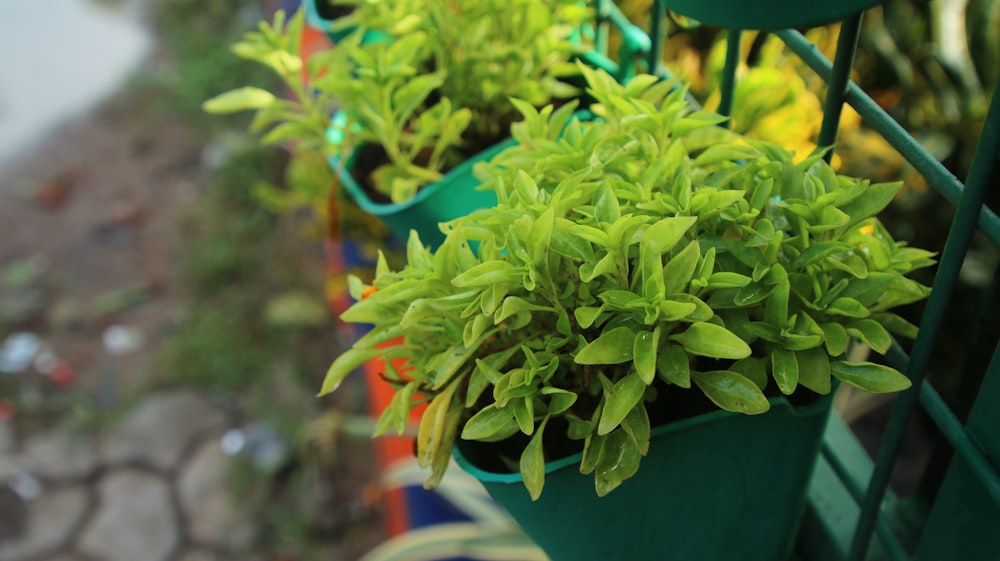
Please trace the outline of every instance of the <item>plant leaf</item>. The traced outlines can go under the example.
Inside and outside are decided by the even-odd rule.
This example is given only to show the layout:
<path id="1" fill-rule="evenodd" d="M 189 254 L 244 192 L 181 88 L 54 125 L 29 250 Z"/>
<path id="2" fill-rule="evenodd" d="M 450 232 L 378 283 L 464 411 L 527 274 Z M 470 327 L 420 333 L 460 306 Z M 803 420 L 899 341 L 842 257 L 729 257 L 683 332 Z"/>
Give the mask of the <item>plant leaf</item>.
<path id="1" fill-rule="evenodd" d="M 577 364 L 618 364 L 632 360 L 636 334 L 630 327 L 617 327 L 603 333 L 596 339 L 580 350 L 574 359 Z"/>
<path id="2" fill-rule="evenodd" d="M 657 373 L 667 382 L 683 388 L 691 388 L 690 373 L 690 357 L 681 345 L 668 345 L 665 352 L 659 354 Z"/>
<path id="3" fill-rule="evenodd" d="M 417 459 L 420 467 L 426 468 L 431 466 L 440 449 L 444 448 L 449 451 L 453 442 L 446 442 L 448 413 L 451 408 L 452 399 L 460 383 L 452 383 L 433 398 L 422 416 L 418 431 L 417 442 Z M 455 409 L 460 411 L 460 407 Z"/>
<path id="4" fill-rule="evenodd" d="M 466 423 L 461 433 L 461 438 L 467 440 L 482 440 L 490 437 L 494 435 L 502 429 L 512 420 L 514 415 L 509 408 L 498 408 L 495 403 L 492 403 L 472 416 Z"/>
<path id="5" fill-rule="evenodd" d="M 910 380 L 900 372 L 890 367 L 869 362 L 836 361 L 831 364 L 832 374 L 845 383 L 859 389 L 873 393 L 885 393 L 905 390 L 911 386 Z"/>
<path id="6" fill-rule="evenodd" d="M 887 352 L 892 344 L 892 340 L 887 330 L 880 324 L 876 321 L 871 319 L 862 319 L 847 324 L 846 331 L 848 335 L 856 337 L 868 345 L 877 352 L 883 354 Z"/>
<path id="7" fill-rule="evenodd" d="M 634 441 L 624 430 L 617 430 L 607 436 L 602 444 L 600 453 L 595 468 L 595 489 L 599 497 L 605 496 L 616 488 L 627 479 L 634 475 L 638 469 L 641 455 Z"/>
<path id="8" fill-rule="evenodd" d="M 846 330 L 842 324 L 833 322 L 820 324 L 820 326 L 824 334 L 824 340 L 827 351 L 830 356 L 836 357 L 846 353 L 849 340 Z"/>
<path id="9" fill-rule="evenodd" d="M 685 332 L 669 337 L 681 344 L 688 352 L 696 355 L 722 359 L 740 359 L 751 355 L 751 350 L 747 343 L 725 328 L 711 323 L 700 322 L 691 324 Z"/>
<path id="10" fill-rule="evenodd" d="M 637 373 L 631 373 L 615 383 L 613 391 L 605 395 L 605 403 L 598 427 L 598 435 L 607 435 L 618 426 L 630 411 L 642 398 L 647 385 Z"/>
<path id="11" fill-rule="evenodd" d="M 796 351 L 795 355 L 799 370 L 799 384 L 817 393 L 825 395 L 831 391 L 831 369 L 828 355 L 821 347 L 802 351 Z"/>
<path id="12" fill-rule="evenodd" d="M 542 422 L 522 453 L 520 460 L 520 472 L 532 501 L 538 500 L 544 486 L 545 472 L 545 463 L 542 442 L 544 429 L 548 421 L 548 416 Z"/>
<path id="13" fill-rule="evenodd" d="M 722 371 L 692 372 L 692 378 L 705 395 L 719 407 L 726 410 L 746 414 L 759 414 L 767 411 L 770 405 L 767 399 L 755 383 L 749 379 L 735 372 L 722 370 Z"/>
<path id="14" fill-rule="evenodd" d="M 799 380 L 799 366 L 794 352 L 785 350 L 778 350 L 771 353 L 772 370 L 772 374 L 780 389 L 785 395 L 789 395 L 794 392 Z"/>
<path id="15" fill-rule="evenodd" d="M 266 90 L 254 87 L 244 87 L 226 92 L 204 102 L 202 106 L 206 112 L 218 114 L 233 113 L 246 110 L 265 108 L 276 102 L 277 98 L 273 94 Z"/>
<path id="16" fill-rule="evenodd" d="M 657 358 L 657 351 L 659 344 L 661 329 L 658 324 L 653 331 L 641 330 L 636 336 L 634 341 L 633 358 L 635 365 L 636 371 L 642 379 L 644 383 L 648 385 L 652 383 L 655 377 Z"/>

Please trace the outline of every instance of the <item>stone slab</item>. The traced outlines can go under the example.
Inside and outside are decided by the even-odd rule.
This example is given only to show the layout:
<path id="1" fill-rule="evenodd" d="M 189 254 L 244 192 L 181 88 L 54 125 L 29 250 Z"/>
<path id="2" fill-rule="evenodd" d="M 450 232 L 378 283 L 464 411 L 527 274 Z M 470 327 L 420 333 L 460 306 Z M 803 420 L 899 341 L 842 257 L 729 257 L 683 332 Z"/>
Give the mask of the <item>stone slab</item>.
<path id="1" fill-rule="evenodd" d="M 127 469 L 113 472 L 105 476 L 99 483 L 99 508 L 83 531 L 78 542 L 79 551 L 90 557 L 107 561 L 168 561 L 180 542 L 181 538 L 168 484 L 162 478 L 140 471 Z"/>
<path id="2" fill-rule="evenodd" d="M 116 465 L 136 462 L 160 469 L 169 470 L 176 468 L 184 455 L 196 438 L 208 432 L 220 430 L 227 424 L 227 417 L 224 411 L 197 394 L 182 389 L 158 394 L 139 404 L 121 425 L 112 430 L 103 443 L 102 454 L 106 462 Z"/>
<path id="3" fill-rule="evenodd" d="M 21 468 L 39 477 L 58 480 L 84 478 L 93 472 L 97 463 L 96 446 L 91 436 L 57 431 L 53 431 L 32 436 L 25 441 L 22 452 L 16 459 Z"/>
<path id="4" fill-rule="evenodd" d="M 253 526 L 234 501 L 228 482 L 229 457 L 224 454 L 218 441 L 209 441 L 201 446 L 181 473 L 177 483 L 178 496 L 188 522 L 188 535 L 197 543 L 229 551 L 247 550 L 251 545 L 253 536 Z"/>
<path id="5" fill-rule="evenodd" d="M 35 558 L 45 553 L 54 552 L 68 543 L 73 534 L 83 521 L 90 506 L 90 498 L 86 489 L 82 485 L 46 490 L 37 500 L 26 503 L 27 515 L 26 532 L 15 539 L 0 543 L 0 561 L 20 561 Z"/>

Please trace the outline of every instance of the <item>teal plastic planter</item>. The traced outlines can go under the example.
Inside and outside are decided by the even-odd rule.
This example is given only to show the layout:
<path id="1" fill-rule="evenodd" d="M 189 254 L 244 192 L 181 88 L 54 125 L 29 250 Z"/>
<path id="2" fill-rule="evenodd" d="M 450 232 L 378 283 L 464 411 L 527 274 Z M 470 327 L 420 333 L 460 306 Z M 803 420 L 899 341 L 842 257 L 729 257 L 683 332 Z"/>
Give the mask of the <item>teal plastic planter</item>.
<path id="1" fill-rule="evenodd" d="M 476 163 L 490 159 L 503 150 L 516 144 L 515 139 L 509 139 L 485 150 L 451 170 L 439 181 L 421 188 L 413 199 L 403 204 L 381 203 L 373 201 L 351 173 L 354 158 L 348 158 L 346 165 L 341 165 L 338 158 L 331 158 L 331 164 L 340 177 L 342 185 L 354 199 L 362 210 L 376 216 L 386 224 L 397 238 L 403 241 L 408 239 L 410 230 L 416 230 L 424 244 L 437 248 L 445 239 L 438 224 L 464 216 L 478 209 L 495 206 L 497 202 L 496 192 L 489 190 L 477 190 L 481 182 L 473 176 L 473 168 Z"/>
<path id="2" fill-rule="evenodd" d="M 664 0 L 667 9 L 707 24 L 733 29 L 750 29 L 771 30 L 791 28 L 805 28 L 831 23 L 881 3 L 885 0 L 844 0 L 828 1 L 778 0 Z"/>
<path id="3" fill-rule="evenodd" d="M 805 496 L 832 402 L 832 393 L 810 406 L 796 411 L 784 398 L 772 398 L 770 412 L 753 417 L 718 411 L 654 429 L 649 455 L 642 460 L 638 473 L 604 498 L 596 497 L 593 476 L 579 474 L 580 454 L 547 465 L 545 486 L 538 501 L 532 503 L 519 474 L 490 473 L 471 465 L 456 447 L 454 456 L 461 467 L 480 480 L 489 492 L 554 561 L 600 560 L 605 561 L 785 561 L 791 549 L 805 504 Z"/>

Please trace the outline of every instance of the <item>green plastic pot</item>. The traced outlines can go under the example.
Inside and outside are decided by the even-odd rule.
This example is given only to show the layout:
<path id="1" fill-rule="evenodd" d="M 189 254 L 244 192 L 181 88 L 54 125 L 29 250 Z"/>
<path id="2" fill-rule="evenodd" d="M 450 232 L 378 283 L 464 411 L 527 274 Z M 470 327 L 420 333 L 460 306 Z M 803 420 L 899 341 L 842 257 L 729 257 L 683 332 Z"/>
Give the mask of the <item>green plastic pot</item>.
<path id="1" fill-rule="evenodd" d="M 600 560 L 605 561 L 714 561 L 738 559 L 742 561 L 785 561 L 790 553 L 804 508 L 807 487 L 816 461 L 832 401 L 832 393 L 809 406 L 798 410 L 783 398 L 772 398 L 770 411 L 762 415 L 746 416 L 722 411 L 705 414 L 654 429 L 648 456 L 642 459 L 638 473 L 602 499 L 596 496 L 593 476 L 579 474 L 580 454 L 547 464 L 544 489 L 538 501 L 532 503 L 519 474 L 487 472 L 471 464 L 458 445 L 453 455 L 460 466 L 483 483 L 487 490 L 554 561 Z"/>
<path id="2" fill-rule="evenodd" d="M 835 22 L 883 2 L 885 0 L 849 0 L 827 1 L 779 0 L 664 0 L 667 9 L 704 23 L 721 27 L 736 29 L 750 29 L 769 30 L 812 27 Z"/>
<path id="3" fill-rule="evenodd" d="M 439 224 L 467 215 L 476 210 L 497 205 L 497 197 L 494 191 L 476 189 L 482 183 L 473 176 L 473 169 L 476 163 L 490 159 L 503 150 L 516 144 L 515 139 L 508 139 L 481 152 L 452 169 L 439 181 L 422 187 L 413 199 L 403 204 L 374 202 L 350 172 L 354 169 L 354 157 L 349 157 L 343 166 L 338 157 L 331 158 L 331 164 L 340 177 L 342 185 L 353 198 L 361 209 L 377 217 L 384 222 L 398 239 L 407 241 L 411 229 L 416 231 L 425 245 L 437 247 L 444 241 L 444 235 L 439 228 Z"/>

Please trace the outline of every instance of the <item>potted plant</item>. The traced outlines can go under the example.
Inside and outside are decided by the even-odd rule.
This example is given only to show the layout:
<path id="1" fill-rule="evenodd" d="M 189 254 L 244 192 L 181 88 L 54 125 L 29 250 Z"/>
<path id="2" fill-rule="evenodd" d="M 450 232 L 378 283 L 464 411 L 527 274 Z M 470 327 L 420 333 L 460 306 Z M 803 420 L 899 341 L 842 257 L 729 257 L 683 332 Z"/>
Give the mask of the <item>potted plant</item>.
<path id="1" fill-rule="evenodd" d="M 342 20 L 356 28 L 331 49 L 316 53 L 305 62 L 296 51 L 302 27 L 301 11 L 286 25 L 280 13 L 272 25 L 265 24 L 233 48 L 238 55 L 265 63 L 281 75 L 293 99 L 279 99 L 262 90 L 250 88 L 229 92 L 207 102 L 207 109 L 218 111 L 258 109 L 253 129 L 268 132 L 263 142 L 296 141 L 296 149 L 323 151 L 340 174 L 342 184 L 363 210 L 381 217 L 403 240 L 414 227 L 427 244 L 441 241 L 438 223 L 496 203 L 492 192 L 474 190 L 478 183 L 471 173 L 474 162 L 491 157 L 510 144 L 509 127 L 519 113 L 508 100 L 514 96 L 537 107 L 577 96 L 578 89 L 563 79 L 579 73 L 569 60 L 581 51 L 580 43 L 571 39 L 590 12 L 574 0 L 409 0 L 393 2 L 357 2 L 354 11 Z M 329 118 L 338 111 L 331 127 Z"/>
<path id="2" fill-rule="evenodd" d="M 445 241 L 433 252 L 411 235 L 405 267 L 393 272 L 382 258 L 371 284 L 352 278 L 350 290 L 357 300 L 341 319 L 372 324 L 372 330 L 333 362 L 321 392 L 332 392 L 347 373 L 375 356 L 409 361 L 403 370 L 388 365 L 384 377 L 397 391 L 378 423 L 378 433 L 403 428 L 413 405 L 427 402 L 416 443 L 417 458 L 430 472 L 428 487 L 439 482 L 453 453 L 470 468 L 553 559 L 780 559 L 790 547 L 825 421 L 833 380 L 873 392 L 901 391 L 910 381 L 888 366 L 844 359 L 852 338 L 885 353 L 894 333 L 912 337 L 916 328 L 888 309 L 924 298 L 929 290 L 904 275 L 932 263 L 931 254 L 895 241 L 875 218 L 900 187 L 837 176 L 817 153 L 799 162 L 777 145 L 747 139 L 715 126 L 725 118 L 689 108 L 681 87 L 643 74 L 623 86 L 603 72 L 584 69 L 597 120 L 577 120 L 572 104 L 540 111 L 518 101 L 524 117 L 511 131 L 518 143 L 477 170 L 485 185 L 497 191 L 498 203 L 447 224 Z M 384 349 L 382 343 L 400 338 L 404 342 Z"/>

